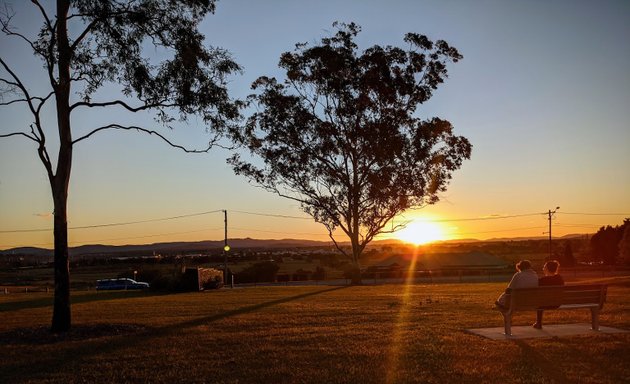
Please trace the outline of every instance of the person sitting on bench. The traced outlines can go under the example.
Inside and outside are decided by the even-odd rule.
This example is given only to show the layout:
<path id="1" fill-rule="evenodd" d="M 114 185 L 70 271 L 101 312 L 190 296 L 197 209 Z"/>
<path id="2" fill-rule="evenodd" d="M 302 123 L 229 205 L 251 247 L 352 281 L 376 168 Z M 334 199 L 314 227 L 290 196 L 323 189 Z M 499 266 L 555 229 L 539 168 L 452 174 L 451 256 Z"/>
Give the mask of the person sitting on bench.
<path id="1" fill-rule="evenodd" d="M 561 275 L 558 274 L 560 265 L 558 261 L 552 260 L 545 263 L 543 270 L 544 276 L 538 279 L 538 286 L 564 286 L 564 281 Z M 537 329 L 542 329 L 543 317 L 543 309 L 537 309 L 537 315 L 536 322 L 532 326 Z"/>
<path id="2" fill-rule="evenodd" d="M 538 286 L 538 276 L 535 271 L 531 267 L 531 262 L 528 260 L 521 260 L 516 266 L 517 271 L 513 276 L 507 288 L 530 288 Z M 495 305 L 500 309 L 505 309 L 506 294 L 505 292 L 500 295 L 500 297 L 495 301 Z"/>

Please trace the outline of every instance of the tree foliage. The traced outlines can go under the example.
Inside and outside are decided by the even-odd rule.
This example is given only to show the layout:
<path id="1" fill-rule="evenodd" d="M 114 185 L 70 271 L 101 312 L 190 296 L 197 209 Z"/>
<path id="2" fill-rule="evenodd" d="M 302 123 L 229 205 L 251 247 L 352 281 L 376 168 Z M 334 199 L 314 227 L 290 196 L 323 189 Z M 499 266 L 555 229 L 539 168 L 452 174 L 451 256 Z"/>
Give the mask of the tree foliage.
<path id="1" fill-rule="evenodd" d="M 277 274 L 280 268 L 277 263 L 269 261 L 262 262 L 256 263 L 244 269 L 240 273 L 235 274 L 236 280 L 240 283 L 275 282 Z"/>
<path id="2" fill-rule="evenodd" d="M 567 240 L 564 245 L 563 252 L 559 255 L 558 260 L 561 266 L 566 267 L 574 267 L 576 264 L 576 260 L 573 252 L 573 248 L 572 244 L 570 240 Z"/>
<path id="3" fill-rule="evenodd" d="M 601 261 L 607 265 L 614 265 L 620 262 L 620 244 L 626 230 L 626 228 L 630 227 L 630 219 L 625 219 L 622 225 L 613 227 L 609 225 L 601 228 L 592 236 L 591 241 L 592 258 L 596 261 Z"/>
<path id="4" fill-rule="evenodd" d="M 625 228 L 621 239 L 619 243 L 619 258 L 622 263 L 626 265 L 630 265 L 630 224 L 629 226 L 630 219 L 626 219 L 625 224 Z"/>
<path id="5" fill-rule="evenodd" d="M 55 300 L 52 325 L 53 331 L 67 331 L 71 326 L 70 312 L 67 229 L 67 201 L 74 146 L 98 132 L 111 129 L 134 130 L 156 135 L 172 146 L 196 153 L 173 143 L 157 131 L 146 127 L 125 124 L 126 113 L 145 111 L 152 112 L 158 122 L 167 125 L 194 115 L 202 119 L 214 133 L 208 147 L 199 151 L 206 152 L 239 115 L 239 103 L 229 99 L 225 84 L 226 76 L 240 70 L 226 50 L 203 46 L 204 36 L 199 32 L 198 25 L 204 17 L 215 10 L 215 0 L 74 0 L 59 0 L 54 3 L 31 0 L 40 17 L 42 25 L 39 31 L 29 34 L 13 24 L 14 14 L 10 7 L 3 8 L 0 18 L 1 28 L 6 38 L 16 38 L 28 45 L 34 56 L 42 62 L 45 76 L 48 80 L 47 89 L 38 95 L 32 91 L 42 89 L 42 84 L 29 85 L 30 76 L 11 63 L 11 53 L 4 51 L 0 55 L 0 83 L 2 91 L 0 106 L 12 108 L 23 107 L 31 114 L 32 120 L 23 127 L 4 127 L 0 137 L 22 136 L 34 142 L 38 156 L 45 168 L 51 186 L 54 208 L 55 262 Z M 102 126 L 81 127 L 82 136 L 75 136 L 72 115 L 92 108 L 112 110 L 110 122 Z M 97 92 L 105 87 L 119 87 L 119 98 L 101 99 L 106 92 Z M 58 135 L 59 146 L 51 149 L 47 136 Z M 54 109 L 57 121 L 46 121 L 46 108 Z"/>
<path id="6" fill-rule="evenodd" d="M 470 156 L 471 145 L 466 138 L 454 135 L 452 126 L 448 121 L 438 118 L 421 119 L 417 114 L 418 107 L 429 99 L 447 76 L 447 64 L 461 59 L 459 52 L 442 40 L 433 42 L 423 35 L 408 33 L 403 37 L 408 49 L 375 45 L 360 53 L 354 40 L 361 30 L 355 23 L 333 25 L 338 28 L 335 34 L 322 40 L 319 45 L 297 44 L 295 50 L 281 55 L 279 66 L 287 72 L 284 82 L 264 76 L 257 79 L 251 87 L 259 93 L 251 95 L 249 101 L 257 108 L 237 138 L 249 149 L 255 160 L 250 161 L 237 154 L 230 161 L 236 173 L 244 175 L 267 190 L 300 202 L 303 210 L 326 227 L 332 240 L 339 245 L 332 232 L 338 229 L 348 236 L 352 245 L 352 254 L 348 254 L 358 269 L 360 255 L 367 244 L 378 234 L 387 231 L 386 226 L 395 216 L 412 207 L 421 207 L 438 201 L 440 192 L 445 191 L 452 174 Z"/>

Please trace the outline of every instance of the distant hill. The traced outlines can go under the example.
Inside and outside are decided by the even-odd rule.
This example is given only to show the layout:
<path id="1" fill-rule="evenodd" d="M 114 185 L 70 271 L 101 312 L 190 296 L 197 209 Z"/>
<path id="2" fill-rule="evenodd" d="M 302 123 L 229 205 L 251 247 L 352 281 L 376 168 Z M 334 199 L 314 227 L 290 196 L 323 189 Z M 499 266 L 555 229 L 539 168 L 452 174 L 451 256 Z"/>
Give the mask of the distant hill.
<path id="1" fill-rule="evenodd" d="M 37 256 L 48 257 L 53 255 L 53 251 L 49 249 L 46 249 L 34 247 L 21 247 L 17 248 L 8 249 L 3 251 L 0 251 L 0 255 L 13 255 L 11 254 L 20 255 L 28 255 Z"/>
<path id="2" fill-rule="evenodd" d="M 135 245 L 125 245 L 121 246 L 96 244 L 92 245 L 86 245 L 75 247 L 70 247 L 69 252 L 70 256 L 129 253 L 146 252 L 171 252 L 184 251 L 189 252 L 222 249 L 224 245 L 224 241 L 212 241 L 187 242 L 171 242 Z M 244 248 L 285 248 L 308 247 L 321 247 L 332 246 L 331 242 L 294 239 L 257 239 L 246 238 L 242 239 L 230 239 L 229 244 L 233 249 Z M 0 251 L 0 255 L 25 255 L 49 257 L 53 255 L 53 250 L 33 247 L 19 247 Z"/>
<path id="3" fill-rule="evenodd" d="M 550 238 L 547 236 L 532 236 L 530 237 L 522 237 L 500 238 L 494 238 L 485 240 L 481 240 L 482 242 L 511 241 L 516 241 L 537 240 L 535 241 L 542 240 L 547 240 Z M 552 240 L 565 240 L 577 238 L 583 238 L 586 234 L 568 234 L 560 237 L 552 237 Z"/>
<path id="4" fill-rule="evenodd" d="M 94 255 L 108 255 L 138 253 L 152 253 L 195 252 L 222 249 L 224 245 L 224 240 L 207 240 L 195 242 L 170 242 L 134 245 L 124 245 L 120 246 L 96 244 L 73 247 L 69 249 L 70 256 Z M 228 243 L 232 249 L 260 249 L 271 248 L 280 249 L 308 247 L 335 247 L 331 241 L 318 241 L 298 239 L 261 239 L 243 238 L 241 239 L 230 239 Z M 40 257 L 52 257 L 54 250 L 34 247 L 20 247 L 0 251 L 0 255 L 26 255 Z M 486 240 L 462 239 L 438 242 L 440 244 L 476 243 L 508 241 L 547 240 L 547 237 L 542 236 L 538 237 L 496 238 Z M 378 246 L 404 244 L 401 240 L 391 239 L 371 241 L 370 246 Z M 572 234 L 553 239 L 567 239 L 583 237 L 583 234 Z M 349 242 L 342 242 L 341 245 L 348 246 Z"/>

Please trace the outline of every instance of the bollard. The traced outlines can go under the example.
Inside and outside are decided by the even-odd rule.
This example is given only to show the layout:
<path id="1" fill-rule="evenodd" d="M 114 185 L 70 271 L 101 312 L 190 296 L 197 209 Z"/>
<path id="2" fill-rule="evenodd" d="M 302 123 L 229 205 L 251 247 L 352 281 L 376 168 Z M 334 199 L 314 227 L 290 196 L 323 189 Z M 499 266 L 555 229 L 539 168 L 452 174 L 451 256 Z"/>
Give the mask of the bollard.
<path id="1" fill-rule="evenodd" d="M 234 275 L 231 275 L 231 288 L 234 288 Z"/>

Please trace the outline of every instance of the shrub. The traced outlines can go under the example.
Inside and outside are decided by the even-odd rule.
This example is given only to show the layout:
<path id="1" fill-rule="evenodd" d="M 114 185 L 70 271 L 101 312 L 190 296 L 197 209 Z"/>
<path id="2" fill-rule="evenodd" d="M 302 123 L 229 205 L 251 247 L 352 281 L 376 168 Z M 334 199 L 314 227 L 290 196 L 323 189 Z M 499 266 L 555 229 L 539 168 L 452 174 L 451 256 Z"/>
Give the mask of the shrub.
<path id="1" fill-rule="evenodd" d="M 271 262 L 267 261 L 258 263 L 246 268 L 239 273 L 235 275 L 235 280 L 239 283 L 271 282 L 275 281 L 276 277 L 279 267 L 275 262 Z"/>

